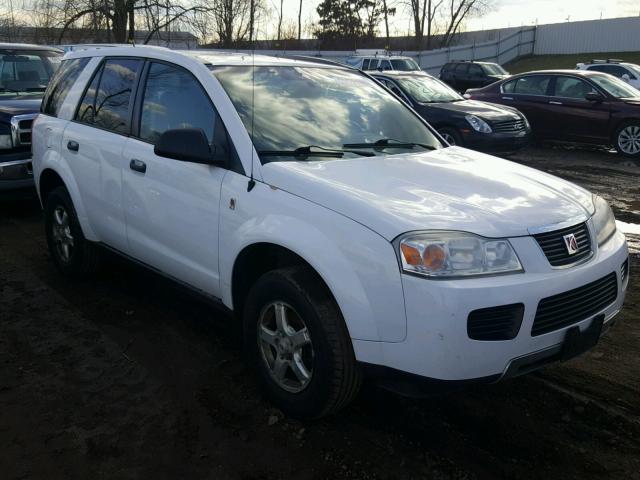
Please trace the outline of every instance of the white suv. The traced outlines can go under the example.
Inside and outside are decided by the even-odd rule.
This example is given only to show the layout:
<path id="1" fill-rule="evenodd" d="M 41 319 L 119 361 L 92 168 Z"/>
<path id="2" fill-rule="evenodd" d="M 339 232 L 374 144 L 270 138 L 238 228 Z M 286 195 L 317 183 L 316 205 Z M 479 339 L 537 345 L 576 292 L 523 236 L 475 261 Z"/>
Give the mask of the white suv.
<path id="1" fill-rule="evenodd" d="M 356 394 L 362 379 L 367 376 L 404 394 L 513 377 L 591 348 L 622 306 L 628 281 L 628 254 L 624 235 L 616 230 L 612 212 L 604 200 L 566 181 L 501 159 L 446 144 L 413 110 L 364 73 L 345 67 L 310 61 L 235 54 L 184 54 L 160 48 L 140 47 L 69 52 L 49 88 L 33 130 L 34 175 L 45 212 L 46 236 L 54 263 L 63 274 L 82 276 L 97 267 L 103 247 L 123 255 L 222 303 L 242 324 L 247 353 L 270 400 L 293 417 L 319 417 L 345 406 Z"/>
<path id="2" fill-rule="evenodd" d="M 596 60 L 586 63 L 579 63 L 576 65 L 576 69 L 597 71 L 610 74 L 623 80 L 635 88 L 640 89 L 640 66 L 630 63 L 623 62 L 622 60 L 617 60 L 610 59 L 606 60 Z"/>

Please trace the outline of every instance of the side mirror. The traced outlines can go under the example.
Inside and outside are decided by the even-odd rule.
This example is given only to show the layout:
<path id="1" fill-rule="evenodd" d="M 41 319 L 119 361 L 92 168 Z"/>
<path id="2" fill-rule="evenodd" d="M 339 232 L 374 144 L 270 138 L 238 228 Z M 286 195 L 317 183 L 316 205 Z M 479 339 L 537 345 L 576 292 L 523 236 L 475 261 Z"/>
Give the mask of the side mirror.
<path id="1" fill-rule="evenodd" d="M 621 76 L 621 79 L 628 83 L 630 82 L 630 78 L 629 74 L 626 73 Z"/>
<path id="2" fill-rule="evenodd" d="M 594 92 L 590 92 L 585 95 L 585 99 L 592 102 L 596 102 L 598 103 L 603 101 L 604 97 L 599 93 Z"/>
<path id="3" fill-rule="evenodd" d="M 211 147 L 206 135 L 202 129 L 196 128 L 184 128 L 182 129 L 173 129 L 165 131 L 159 138 L 154 147 L 154 152 L 156 155 L 181 161 L 204 164 L 219 165 L 226 163 L 226 158 L 222 146 L 219 147 L 215 145 Z"/>

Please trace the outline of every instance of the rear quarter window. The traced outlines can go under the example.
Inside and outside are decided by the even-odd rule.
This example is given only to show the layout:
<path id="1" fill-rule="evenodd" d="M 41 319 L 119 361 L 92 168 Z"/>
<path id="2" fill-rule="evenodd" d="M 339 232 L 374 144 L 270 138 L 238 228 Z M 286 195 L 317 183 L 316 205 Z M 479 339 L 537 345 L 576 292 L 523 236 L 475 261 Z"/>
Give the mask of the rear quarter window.
<path id="1" fill-rule="evenodd" d="M 47 115 L 57 117 L 59 111 L 71 88 L 89 61 L 89 57 L 64 60 L 53 76 L 45 92 L 41 106 L 41 112 Z"/>

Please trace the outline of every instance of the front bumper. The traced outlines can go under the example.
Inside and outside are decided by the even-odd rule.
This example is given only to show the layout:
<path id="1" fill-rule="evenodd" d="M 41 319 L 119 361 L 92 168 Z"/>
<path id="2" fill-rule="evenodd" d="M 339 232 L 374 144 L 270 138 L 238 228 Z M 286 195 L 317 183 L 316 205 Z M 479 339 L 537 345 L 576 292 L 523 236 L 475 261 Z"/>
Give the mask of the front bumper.
<path id="1" fill-rule="evenodd" d="M 23 152 L 15 152 L 7 154 L 0 154 L 0 191 L 4 191 L 30 188 L 34 188 L 34 183 L 31 159 L 31 154 L 28 150 Z"/>
<path id="2" fill-rule="evenodd" d="M 532 337 L 531 332 L 539 300 L 580 287 L 615 272 L 617 277 L 618 294 L 615 301 L 596 314 L 604 316 L 604 329 L 608 328 L 611 320 L 623 305 L 628 276 L 623 284 L 620 278 L 620 267 L 629 258 L 624 234 L 617 232 L 610 240 L 596 250 L 592 258 L 584 264 L 562 269 L 552 269 L 533 237 L 521 237 L 510 239 L 525 269 L 525 273 L 463 280 L 433 280 L 407 275 L 402 276 L 407 319 L 407 334 L 404 341 L 397 343 L 373 342 L 353 340 L 357 361 L 388 368 L 440 382 L 496 381 L 503 377 L 524 373 L 546 363 L 545 359 L 552 360 L 565 339 L 568 330 L 576 326 L 583 332 L 589 327 L 595 315 L 591 315 L 566 327 Z M 470 311 L 515 303 L 524 303 L 524 317 L 517 335 L 511 340 L 488 341 L 472 340 L 467 333 L 467 321 Z M 526 366 L 516 371 L 511 365 L 517 362 Z"/>
<path id="3" fill-rule="evenodd" d="M 480 133 L 472 130 L 466 132 L 462 132 L 463 147 L 487 153 L 496 153 L 515 152 L 529 145 L 531 140 L 531 131 L 529 130 L 511 133 Z"/>

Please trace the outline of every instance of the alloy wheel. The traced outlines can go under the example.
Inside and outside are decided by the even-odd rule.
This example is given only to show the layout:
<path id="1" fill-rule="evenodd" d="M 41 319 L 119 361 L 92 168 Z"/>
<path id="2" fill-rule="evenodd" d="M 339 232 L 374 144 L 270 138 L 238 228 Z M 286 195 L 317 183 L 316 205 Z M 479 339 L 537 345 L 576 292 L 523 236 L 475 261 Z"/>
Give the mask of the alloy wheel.
<path id="1" fill-rule="evenodd" d="M 631 155 L 635 155 L 640 153 L 640 126 L 634 125 L 629 125 L 621 130 L 618 136 L 618 145 L 621 151 L 626 154 Z"/>
<path id="2" fill-rule="evenodd" d="M 277 301 L 269 304 L 263 308 L 258 321 L 258 346 L 260 350 L 262 359 L 271 377 L 279 387 L 290 393 L 298 393 L 305 389 L 312 379 L 314 354 L 313 347 L 309 331 L 304 321 L 291 306 L 283 302 Z"/>
<path id="3" fill-rule="evenodd" d="M 74 238 L 71 232 L 69 215 L 62 205 L 58 205 L 53 212 L 52 236 L 55 247 L 59 257 L 63 262 L 68 263 L 72 258 L 74 246 Z"/>
<path id="4" fill-rule="evenodd" d="M 454 137 L 450 134 L 446 132 L 439 132 L 442 137 L 449 145 L 454 146 L 456 145 L 456 142 Z"/>

